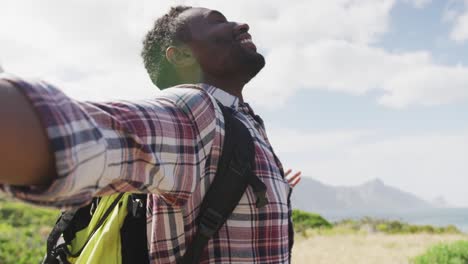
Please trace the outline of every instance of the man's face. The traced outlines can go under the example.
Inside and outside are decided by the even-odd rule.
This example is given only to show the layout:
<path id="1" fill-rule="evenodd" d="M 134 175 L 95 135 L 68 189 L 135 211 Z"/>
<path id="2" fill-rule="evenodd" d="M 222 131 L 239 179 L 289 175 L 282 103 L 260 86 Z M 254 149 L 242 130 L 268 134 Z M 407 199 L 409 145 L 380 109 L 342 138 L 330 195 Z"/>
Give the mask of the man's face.
<path id="1" fill-rule="evenodd" d="M 191 39 L 188 44 L 201 67 L 202 72 L 209 75 L 228 78 L 233 76 L 244 78 L 246 82 L 252 78 L 264 67 L 265 63 L 264 57 L 258 53 L 255 45 L 252 41 L 252 36 L 248 33 L 249 25 L 235 22 L 229 22 L 220 12 L 203 8 L 192 8 L 184 12 L 180 15 L 180 19 L 186 19 L 191 35 Z"/>

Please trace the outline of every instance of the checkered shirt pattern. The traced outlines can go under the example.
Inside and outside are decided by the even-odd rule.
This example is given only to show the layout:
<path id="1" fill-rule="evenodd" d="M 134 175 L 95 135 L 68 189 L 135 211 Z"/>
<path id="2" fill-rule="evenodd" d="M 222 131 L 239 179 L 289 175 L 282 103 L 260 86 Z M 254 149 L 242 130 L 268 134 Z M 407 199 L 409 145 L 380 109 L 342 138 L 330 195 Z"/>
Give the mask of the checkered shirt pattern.
<path id="1" fill-rule="evenodd" d="M 56 160 L 57 177 L 49 186 L 32 186 L 24 187 L 0 185 L 0 190 L 29 203 L 66 209 L 84 206 L 95 196 L 103 196 L 118 192 L 148 192 L 147 217 L 148 245 L 151 263 L 175 263 L 184 253 L 196 231 L 196 219 L 201 202 L 215 175 L 222 148 L 224 132 L 223 115 L 216 101 L 235 110 L 235 115 L 249 130 L 254 140 L 256 155 L 255 160 L 256 164 L 255 173 L 267 186 L 268 205 L 259 209 L 255 207 L 256 197 L 249 186 L 233 213 L 219 231 L 209 242 L 202 256 L 201 263 L 289 263 L 292 244 L 292 231 L 290 197 L 291 188 L 285 179 L 283 169 L 268 140 L 263 123 L 247 103 L 240 103 L 238 98 L 207 84 L 187 85 L 167 89 L 151 99 L 138 101 L 119 101 L 107 103 L 83 102 L 73 100 L 51 84 L 41 81 L 29 81 L 8 75 L 3 75 L 3 79 L 8 81 L 22 91 L 31 102 L 47 132 Z"/>

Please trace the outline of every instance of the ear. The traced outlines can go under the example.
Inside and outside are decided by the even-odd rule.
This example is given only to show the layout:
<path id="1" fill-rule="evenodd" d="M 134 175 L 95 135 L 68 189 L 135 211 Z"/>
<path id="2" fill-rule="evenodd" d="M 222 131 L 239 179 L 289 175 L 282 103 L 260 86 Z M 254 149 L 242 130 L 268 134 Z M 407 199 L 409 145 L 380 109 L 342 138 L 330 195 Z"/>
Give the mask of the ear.
<path id="1" fill-rule="evenodd" d="M 166 49 L 166 57 L 168 61 L 172 64 L 177 67 L 187 67 L 192 65 L 196 63 L 196 60 L 192 52 L 189 47 L 188 47 L 184 45 L 182 46 L 171 46 Z"/>

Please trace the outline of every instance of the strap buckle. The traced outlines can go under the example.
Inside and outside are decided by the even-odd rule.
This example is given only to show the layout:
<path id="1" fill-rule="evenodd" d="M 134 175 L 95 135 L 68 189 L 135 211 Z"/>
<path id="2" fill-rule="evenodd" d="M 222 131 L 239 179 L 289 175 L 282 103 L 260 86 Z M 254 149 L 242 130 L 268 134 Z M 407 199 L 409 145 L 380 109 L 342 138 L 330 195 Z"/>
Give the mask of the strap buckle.
<path id="1" fill-rule="evenodd" d="M 210 238 L 215 234 L 223 222 L 223 216 L 214 210 L 210 208 L 208 208 L 204 213 L 200 219 L 199 228 L 199 232 L 204 236 Z"/>
<path id="2" fill-rule="evenodd" d="M 127 210 L 130 212 L 133 217 L 138 218 L 146 216 L 146 209 L 144 206 L 144 201 L 140 198 L 133 195 L 131 195 L 128 200 Z"/>
<path id="3" fill-rule="evenodd" d="M 255 194 L 257 198 L 256 203 L 256 207 L 259 208 L 265 207 L 269 202 L 269 201 L 266 195 L 266 191 L 261 191 L 259 192 L 255 192 Z"/>
<path id="4" fill-rule="evenodd" d="M 256 206 L 257 208 L 261 208 L 265 206 L 269 203 L 269 201 L 266 194 L 267 194 L 267 188 L 265 184 L 261 181 L 259 177 L 253 174 L 251 174 L 248 180 L 251 187 L 252 187 L 257 199 L 256 202 Z"/>
<path id="5" fill-rule="evenodd" d="M 69 255 L 69 251 L 66 244 L 61 244 L 54 247 L 54 248 L 50 253 L 45 256 L 45 258 L 42 263 L 45 264 L 70 264 L 70 263 L 67 258 Z"/>

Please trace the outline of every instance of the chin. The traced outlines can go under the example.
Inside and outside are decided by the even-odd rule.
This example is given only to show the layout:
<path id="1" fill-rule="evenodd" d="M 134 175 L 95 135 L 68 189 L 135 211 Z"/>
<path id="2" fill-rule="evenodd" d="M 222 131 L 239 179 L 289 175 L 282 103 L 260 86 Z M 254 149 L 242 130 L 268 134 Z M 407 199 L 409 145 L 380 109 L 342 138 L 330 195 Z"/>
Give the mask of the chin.
<path id="1" fill-rule="evenodd" d="M 243 62 L 243 70 L 248 78 L 248 82 L 249 81 L 253 78 L 264 68 L 265 64 L 265 60 L 264 56 L 256 52 L 254 53 L 256 54 L 251 54 L 248 59 Z"/>
<path id="2" fill-rule="evenodd" d="M 214 70 L 218 75 L 227 77 L 238 76 L 242 76 L 246 83 L 256 76 L 263 68 L 265 65 L 265 60 L 264 56 L 257 52 L 253 50 L 247 50 L 239 46 L 231 50 L 231 51 Z"/>

